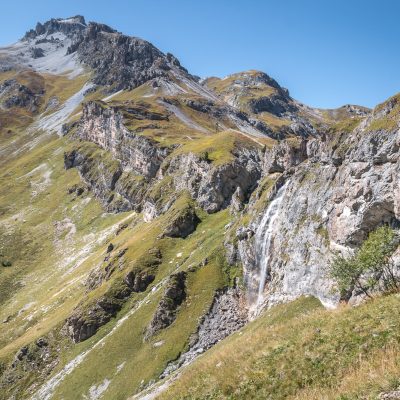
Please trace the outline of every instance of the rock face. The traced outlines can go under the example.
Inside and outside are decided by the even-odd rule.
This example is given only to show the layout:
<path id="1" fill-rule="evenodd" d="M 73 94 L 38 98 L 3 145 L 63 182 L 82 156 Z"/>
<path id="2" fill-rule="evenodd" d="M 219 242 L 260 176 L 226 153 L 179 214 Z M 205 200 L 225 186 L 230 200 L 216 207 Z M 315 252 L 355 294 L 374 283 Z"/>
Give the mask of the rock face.
<path id="1" fill-rule="evenodd" d="M 184 300 L 186 296 L 185 282 L 186 280 L 186 272 L 179 272 L 179 273 L 171 275 L 163 296 L 149 325 L 144 338 L 148 339 L 159 331 L 168 327 L 175 319 L 177 310 Z"/>
<path id="2" fill-rule="evenodd" d="M 95 147 L 79 146 L 64 155 L 64 164 L 66 169 L 76 167 L 85 182 L 102 202 L 108 211 L 115 212 L 130 210 L 141 211 L 147 199 L 146 192 L 150 181 L 155 178 L 165 157 L 169 154 L 170 149 L 157 145 L 153 140 L 129 131 L 124 125 L 122 114 L 118 108 L 110 107 L 100 102 L 90 102 L 84 105 L 82 117 L 76 129 L 75 136 L 82 140 L 91 142 L 105 150 L 104 154 L 100 154 Z M 149 114 L 145 109 L 139 108 L 141 112 Z M 162 115 L 157 115 L 153 118 L 166 118 Z M 137 107 L 133 112 L 138 113 Z"/>
<path id="3" fill-rule="evenodd" d="M 142 292 L 146 290 L 149 285 L 149 284 L 153 282 L 156 276 L 148 271 L 129 271 L 125 277 L 124 281 L 128 287 L 133 291 L 131 292 Z"/>
<path id="4" fill-rule="evenodd" d="M 224 165 L 215 167 L 207 161 L 191 153 L 176 157 L 170 162 L 167 173 L 173 176 L 174 184 L 176 190 L 188 190 L 193 198 L 197 201 L 202 208 L 208 212 L 212 213 L 226 207 L 230 204 L 232 196 L 239 187 L 246 198 L 255 187 L 261 175 L 260 157 L 259 152 L 243 149 L 236 154 L 233 161 Z"/>
<path id="5" fill-rule="evenodd" d="M 299 164 L 307 158 L 307 154 L 306 141 L 302 139 L 300 143 L 291 144 L 287 141 L 283 141 L 277 145 L 275 145 L 272 149 L 268 149 L 265 151 L 263 163 L 263 170 L 267 173 L 283 172 Z"/>
<path id="6" fill-rule="evenodd" d="M 396 128 L 375 130 L 374 125 L 386 112 L 380 111 L 365 119 L 351 134 L 339 134 L 329 140 L 325 137 L 310 139 L 306 146 L 302 145 L 301 155 L 294 157 L 287 147 L 281 145 L 266 154 L 264 166 L 267 173 L 276 172 L 283 173 L 277 181 L 277 185 L 286 180 L 288 186 L 283 202 L 283 207 L 273 232 L 266 288 L 266 296 L 269 305 L 293 299 L 301 295 L 312 295 L 318 297 L 326 306 L 333 306 L 338 302 L 339 298 L 327 271 L 333 254 L 337 251 L 347 254 L 351 253 L 353 248 L 358 247 L 371 231 L 381 224 L 398 225 L 400 219 L 399 196 L 400 172 L 399 157 L 400 131 Z M 251 235 L 238 235 L 238 254 L 246 271 L 250 274 L 258 268 L 254 252 L 256 239 Z M 263 214 L 254 208 L 254 219 L 248 230 L 255 231 Z M 255 205 L 255 199 L 250 199 L 249 213 Z M 235 256 L 230 249 L 230 261 L 234 262 Z M 269 197 L 272 199 L 276 190 L 272 190 Z"/>
<path id="7" fill-rule="evenodd" d="M 106 324 L 113 317 L 114 317 L 121 308 L 121 304 L 114 300 L 103 296 L 103 297 L 97 300 L 95 304 L 86 309 L 78 308 L 67 320 L 63 329 L 70 338 L 76 343 L 83 341 L 94 335 L 100 327 Z"/>
<path id="8" fill-rule="evenodd" d="M 297 107 L 295 106 L 293 102 L 285 91 L 279 91 L 279 92 L 270 96 L 266 97 L 262 97 L 255 99 L 251 99 L 249 102 L 249 106 L 252 111 L 257 114 L 263 112 L 268 112 L 275 115 L 280 117 L 288 113 L 293 113 L 297 111 Z"/>
<path id="9" fill-rule="evenodd" d="M 180 209 L 178 213 L 174 215 L 164 231 L 163 236 L 170 237 L 178 237 L 185 238 L 195 230 L 197 225 L 200 221 L 192 205 L 188 203 L 184 208 Z"/>
<path id="10" fill-rule="evenodd" d="M 102 326 L 109 322 L 121 309 L 124 304 L 132 293 L 145 291 L 149 285 L 153 282 L 155 276 L 150 270 L 137 270 L 128 272 L 122 282 L 118 279 L 106 294 L 88 304 L 79 304 L 70 317 L 68 317 L 62 330 L 64 334 L 68 336 L 76 343 L 83 341 L 94 335 L 98 330 Z M 87 284 L 91 290 L 100 285 L 103 279 L 108 278 L 100 276 L 100 281 L 95 281 L 93 276 L 88 280 Z"/>
<path id="11" fill-rule="evenodd" d="M 204 317 L 200 325 L 197 334 L 191 339 L 196 343 L 191 347 L 191 351 L 196 353 L 203 352 L 242 327 L 248 321 L 247 307 L 243 293 L 237 288 L 230 288 L 216 294 L 214 301 L 209 311 Z"/>
<path id="12" fill-rule="evenodd" d="M 189 350 L 180 357 L 177 361 L 170 363 L 160 377 L 163 378 L 167 376 L 177 369 L 192 362 L 197 356 L 207 350 L 226 337 L 238 330 L 248 322 L 248 312 L 245 297 L 241 291 L 237 288 L 231 288 L 216 293 L 214 300 L 207 314 L 205 314 L 201 321 L 197 332 L 191 337 Z"/>
<path id="13" fill-rule="evenodd" d="M 215 165 L 193 153 L 187 153 L 167 158 L 172 149 L 161 146 L 145 136 L 131 132 L 125 127 L 122 112 L 116 107 L 110 107 L 98 101 L 85 104 L 82 116 L 74 135 L 80 139 L 94 143 L 109 153 L 114 161 L 109 163 L 104 157 L 95 157 L 78 149 L 65 154 L 64 160 L 65 168 L 76 167 L 85 181 L 109 211 L 144 210 L 147 220 L 151 220 L 161 212 L 165 212 L 165 207 L 159 209 L 154 205 L 157 199 L 153 199 L 150 192 L 152 187 L 157 184 L 157 179 L 171 176 L 175 192 L 188 191 L 191 195 L 206 212 L 213 213 L 230 205 L 234 193 L 239 191 L 244 202 L 248 198 L 256 186 L 261 174 L 261 152 L 257 149 L 241 148 L 233 153 L 232 161 L 222 165 Z M 174 224 L 181 227 L 175 232 L 171 229 L 167 236 L 186 236 L 193 231 L 198 221 L 193 213 Z M 157 119 L 168 118 L 162 114 L 155 114 L 141 107 L 131 109 L 137 119 L 146 112 L 146 118 L 152 117 Z M 167 203 L 167 210 L 173 201 Z M 129 109 L 124 111 L 130 113 Z"/>
<path id="14" fill-rule="evenodd" d="M 168 154 L 168 149 L 157 146 L 153 141 L 143 136 L 136 135 L 124 127 L 122 115 L 117 108 L 109 107 L 104 103 L 98 102 L 90 102 L 84 105 L 81 121 L 77 130 L 77 136 L 82 139 L 95 143 L 112 154 L 114 158 L 120 160 L 121 164 L 124 169 L 130 169 L 139 174 L 147 178 L 154 178 L 163 160 Z M 142 117 L 159 119 L 168 117 L 161 115 L 149 115 L 143 108 L 141 114 L 138 109 L 133 109 L 131 113 L 136 113 L 136 116 Z"/>
<path id="15" fill-rule="evenodd" d="M 43 89 L 36 92 L 26 86 L 21 84 L 15 79 L 9 79 L 0 84 L 0 103 L 4 108 L 9 109 L 15 107 L 25 108 L 34 114 L 38 109 L 40 102 L 41 98 L 44 93 Z"/>
<path id="16" fill-rule="evenodd" d="M 123 171 L 118 161 L 113 162 L 110 166 L 108 160 L 101 157 L 94 157 L 81 149 L 75 149 L 64 154 L 64 165 L 66 169 L 73 168 L 77 168 L 84 181 L 90 189 L 103 203 L 107 211 L 116 212 L 126 211 L 132 208 L 129 202 L 117 193 L 115 191 L 117 181 L 121 176 Z"/>
<path id="17" fill-rule="evenodd" d="M 80 15 L 66 19 L 60 19 L 62 18 L 54 19 L 54 18 L 48 21 L 43 24 L 38 22 L 35 29 L 32 29 L 25 34 L 23 40 L 34 39 L 40 36 L 45 34 L 50 35 L 60 32 L 72 38 L 74 38 L 81 33 L 86 30 L 87 26 L 84 17 Z"/>
<path id="18" fill-rule="evenodd" d="M 103 24 L 94 23 L 90 23 L 68 50 L 68 53 L 72 53 L 77 52 L 79 60 L 95 70 L 95 75 L 94 82 L 101 85 L 110 86 L 115 90 L 128 89 L 135 88 L 148 81 L 155 78 L 170 76 L 171 71 L 173 70 L 191 79 L 193 79 L 174 56 L 170 54 L 165 55 L 150 43 L 144 40 L 138 38 L 126 36 Z"/>

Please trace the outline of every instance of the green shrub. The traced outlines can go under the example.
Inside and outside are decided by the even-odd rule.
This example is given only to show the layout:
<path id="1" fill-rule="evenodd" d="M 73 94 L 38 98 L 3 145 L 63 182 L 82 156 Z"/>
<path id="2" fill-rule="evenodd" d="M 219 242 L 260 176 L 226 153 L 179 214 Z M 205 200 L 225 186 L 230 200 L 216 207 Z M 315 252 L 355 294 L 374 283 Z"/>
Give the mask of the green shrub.
<path id="1" fill-rule="evenodd" d="M 11 267 L 12 265 L 11 261 L 5 260 L 6 261 L 2 261 L 2 266 L 5 267 Z"/>
<path id="2" fill-rule="evenodd" d="M 395 267 L 392 256 L 399 243 L 398 237 L 393 229 L 387 226 L 382 226 L 369 234 L 368 238 L 364 241 L 360 248 L 351 257 L 344 257 L 337 254 L 334 259 L 330 267 L 331 276 L 337 281 L 342 298 L 348 298 L 352 291 L 355 290 L 359 293 L 363 293 L 368 297 L 373 297 L 373 293 L 378 291 L 389 292 L 393 292 L 400 289 L 400 278 L 395 272 Z"/>
<path id="3" fill-rule="evenodd" d="M 199 156 L 200 160 L 204 161 L 208 163 L 212 162 L 211 161 L 209 156 L 209 152 L 208 151 L 204 151 L 199 154 Z"/>

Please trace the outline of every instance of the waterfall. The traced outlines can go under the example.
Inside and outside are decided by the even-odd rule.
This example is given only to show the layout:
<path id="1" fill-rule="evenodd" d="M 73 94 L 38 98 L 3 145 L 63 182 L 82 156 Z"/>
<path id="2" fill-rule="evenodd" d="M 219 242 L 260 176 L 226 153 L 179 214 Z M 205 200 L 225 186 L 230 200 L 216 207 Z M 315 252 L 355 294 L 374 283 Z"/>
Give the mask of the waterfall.
<path id="1" fill-rule="evenodd" d="M 276 222 L 281 210 L 281 206 L 288 182 L 286 182 L 278 191 L 273 199 L 268 206 L 262 219 L 256 231 L 255 238 L 256 263 L 258 270 L 258 290 L 255 304 L 254 305 L 254 313 L 257 315 L 264 300 L 264 290 L 268 269 L 268 265 L 271 257 L 271 253 L 270 249 L 274 230 L 276 227 Z"/>

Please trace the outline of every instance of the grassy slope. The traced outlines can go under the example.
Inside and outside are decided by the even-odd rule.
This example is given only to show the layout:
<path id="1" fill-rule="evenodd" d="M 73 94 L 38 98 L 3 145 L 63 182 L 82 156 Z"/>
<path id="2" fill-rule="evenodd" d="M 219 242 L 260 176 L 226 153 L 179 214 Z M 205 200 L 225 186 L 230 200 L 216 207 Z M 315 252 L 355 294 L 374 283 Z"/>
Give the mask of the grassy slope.
<path id="1" fill-rule="evenodd" d="M 97 201 L 87 191 L 80 197 L 67 193 L 67 188 L 81 182 L 76 170 L 63 170 L 63 152 L 70 147 L 67 139 L 27 132 L 21 128 L 10 141 L 2 141 L 1 145 L 8 157 L 0 176 L 0 218 L 1 222 L 0 237 L 1 260 L 12 261 L 12 267 L 0 267 L 0 320 L 10 317 L 10 321 L 0 325 L 0 364 L 9 362 L 21 347 L 52 331 L 58 332 L 65 319 L 83 298 L 89 300 L 104 294 L 123 273 L 116 273 L 111 280 L 86 296 L 83 283 L 91 269 L 102 262 L 106 245 L 111 239 L 117 249 L 126 247 L 127 268 L 135 263 L 146 250 L 156 245 L 163 250 L 163 263 L 158 268 L 155 286 L 176 269 L 191 269 L 188 278 L 188 299 L 181 308 L 176 321 L 171 327 L 155 336 L 150 343 L 143 344 L 143 332 L 153 313 L 164 287 L 154 293 L 133 295 L 118 316 L 87 341 L 75 346 L 62 339 L 59 363 L 55 372 L 60 371 L 65 364 L 83 351 L 89 350 L 115 327 L 118 319 L 126 315 L 147 295 L 150 301 L 145 303 L 106 339 L 103 347 L 97 347 L 89 352 L 86 360 L 58 387 L 54 398 L 76 399 L 77 387 L 82 394 L 87 394 L 90 387 L 106 378 L 112 380 L 106 396 L 113 398 L 124 398 L 139 389 L 141 383 L 157 377 L 168 361 L 176 358 L 187 346 L 189 335 L 195 331 L 199 320 L 211 303 L 215 290 L 225 285 L 229 278 L 220 259 L 214 255 L 221 244 L 225 225 L 229 222 L 230 217 L 227 211 L 208 216 L 198 209 L 202 221 L 195 234 L 186 239 L 156 239 L 170 219 L 168 214 L 147 225 L 130 213 L 114 215 L 104 213 Z M 63 91 L 72 94 L 83 82 L 71 82 L 48 77 L 46 97 L 68 85 Z M 35 379 L 39 386 L 43 378 L 32 372 L 9 389 L 19 388 L 22 394 Z M 121 221 L 129 218 L 130 226 L 115 239 L 113 233 Z M 114 377 L 110 371 L 125 362 L 124 366 Z M 207 255 L 210 262 L 202 268 L 196 268 Z M 40 145 L 32 146 L 32 140 L 36 137 L 40 139 Z M 162 346 L 153 348 L 154 341 L 163 342 Z M 139 363 L 142 367 L 138 373 L 136 367 Z M 2 392 L 7 397 L 11 392 Z M 107 364 L 103 359 L 107 354 Z"/>
<path id="2" fill-rule="evenodd" d="M 210 306 L 215 290 L 227 284 L 235 271 L 227 271 L 219 255 L 226 224 L 231 220 L 228 211 L 207 215 L 197 210 L 202 222 L 194 233 L 185 239 L 157 239 L 171 217 L 168 213 L 149 224 L 142 223 L 140 216 L 129 213 L 114 215 L 104 213 L 97 201 L 87 192 L 80 197 L 67 194 L 67 188 L 81 181 L 75 169 L 64 171 L 62 153 L 70 146 L 66 139 L 48 135 L 43 138 L 38 132 L 28 134 L 24 131 L 31 119 L 22 126 L 15 126 L 11 134 L 2 132 L 0 152 L 6 154 L 0 176 L 0 251 L 2 259 L 13 262 L 10 268 L 0 267 L 0 321 L 11 315 L 11 322 L 0 325 L 0 364 L 10 360 L 19 348 L 52 331 L 58 331 L 65 319 L 82 299 L 89 301 L 105 294 L 126 270 L 117 271 L 110 280 L 88 295 L 84 293 L 83 283 L 91 270 L 102 262 L 107 244 L 111 239 L 117 249 L 127 248 L 125 269 L 135 264 L 149 248 L 158 247 L 162 250 L 162 263 L 158 268 L 156 279 L 152 286 L 158 290 L 133 295 L 115 319 L 100 329 L 96 336 L 75 346 L 63 339 L 60 354 L 61 361 L 56 368 L 55 373 L 76 356 L 88 351 L 86 358 L 55 390 L 54 398 L 72 399 L 89 394 L 90 389 L 104 382 L 110 381 L 103 398 L 124 399 L 158 376 L 169 360 L 175 359 L 187 346 L 189 336 L 196 330 L 198 320 Z M 170 121 L 133 121 L 131 128 L 136 129 L 153 122 L 160 127 L 141 132 L 165 145 L 184 144 L 174 153 L 190 151 L 200 154 L 207 152 L 210 160 L 216 165 L 231 161 L 231 152 L 237 145 L 254 146 L 253 142 L 232 131 L 213 133 L 214 123 L 204 115 L 181 104 L 183 111 L 194 121 L 210 130 L 210 134 L 201 133 L 186 126 L 171 114 Z M 188 270 L 188 299 L 182 306 L 174 323 L 147 343 L 143 343 L 143 333 L 161 297 L 166 276 L 177 270 Z M 61 103 L 82 87 L 87 77 L 71 81 L 62 77 L 46 76 L 46 95 L 41 108 L 52 95 L 58 95 Z M 113 104 L 136 102 L 144 95 L 148 96 L 148 88 L 143 85 L 133 91 L 119 94 L 112 99 Z M 44 380 L 33 372 L 27 378 L 14 384 L 23 392 L 34 380 L 39 386 Z M 152 111 L 162 112 L 156 98 L 145 97 Z M 114 232 L 123 219 L 131 223 L 116 239 Z M 37 137 L 41 140 L 40 146 L 29 147 Z M 90 94 L 90 99 L 101 98 L 101 92 Z M 203 267 L 198 267 L 207 256 L 209 263 Z M 24 76 L 19 79 L 32 79 L 36 82 L 37 77 Z M 120 324 L 116 321 L 126 317 L 125 323 Z M 305 308 L 315 307 L 313 302 Z M 179 201 L 186 201 L 184 195 Z M 6 398 L 11 394 L 4 392 Z"/>
<path id="3" fill-rule="evenodd" d="M 101 237 L 109 227 L 119 223 L 126 215 L 105 215 L 98 203 L 87 194 L 78 198 L 67 194 L 67 188 L 80 181 L 77 171 L 64 171 L 62 154 L 66 144 L 63 139 L 54 138 L 20 157 L 3 170 L 0 179 L 0 209 L 2 209 L 0 235 L 0 251 L 3 259 L 11 261 L 13 265 L 8 268 L 0 267 L 0 319 L 4 320 L 11 315 L 10 323 L 0 325 L 0 355 L 8 354 L 32 339 L 43 334 L 66 316 L 73 306 L 76 298 L 82 291 L 80 283 L 88 269 L 86 264 L 77 265 L 87 257 L 87 252 L 94 251 L 104 241 Z"/>
<path id="4" fill-rule="evenodd" d="M 398 348 L 400 337 L 400 317 L 396 311 L 400 305 L 400 298 L 398 294 L 374 300 L 355 308 L 345 306 L 333 311 L 324 310 L 316 299 L 304 298 L 285 305 L 278 306 L 266 312 L 259 318 L 231 337 L 220 343 L 185 370 L 175 383 L 158 398 L 165 399 L 266 399 L 375 399 L 378 392 L 395 387 L 399 383 L 400 363 Z"/>
<path id="5" fill-rule="evenodd" d="M 256 71 L 247 71 L 245 72 L 231 75 L 223 79 L 211 77 L 206 80 L 206 86 L 208 87 L 221 96 L 225 101 L 234 99 L 235 102 L 239 108 L 250 113 L 249 104 L 251 100 L 263 97 L 268 97 L 277 93 L 276 89 L 266 84 L 260 85 L 249 85 L 245 86 L 236 84 L 243 80 L 243 75 L 252 75 L 256 76 L 260 72 Z M 267 112 L 262 112 L 257 115 L 257 118 L 261 120 L 274 129 L 290 124 L 290 121 L 283 118 L 279 118 L 272 114 Z"/>
<path id="6" fill-rule="evenodd" d="M 87 257 L 87 253 L 95 249 L 103 239 L 96 238 L 96 234 L 107 233 L 107 229 L 127 216 L 105 215 L 99 204 L 87 193 L 79 198 L 67 194 L 67 189 L 81 180 L 75 170 L 65 171 L 63 165 L 63 152 L 67 146 L 65 139 L 39 132 L 28 131 L 26 125 L 21 127 L 17 124 L 13 126 L 13 134 L 4 140 L 4 130 L 1 131 L 0 149 L 2 168 L 0 174 L 0 261 L 10 261 L 13 265 L 8 268 L 0 267 L 0 320 L 11 318 L 9 323 L 0 325 L 0 357 L 8 356 L 23 344 L 28 342 L 46 332 L 61 320 L 73 306 L 74 300 L 69 299 L 81 293 L 80 284 L 82 270 L 86 270 L 79 263 Z M 21 83 L 34 88 L 45 86 L 46 91 L 41 103 L 40 111 L 44 111 L 45 105 L 50 97 L 57 95 L 61 103 L 81 88 L 88 76 L 84 76 L 73 80 L 60 76 L 44 76 L 30 72 L 10 73 L 0 79 L 14 77 Z"/>
<path id="7" fill-rule="evenodd" d="M 58 329 L 84 294 L 82 284 L 90 270 L 102 261 L 107 240 L 111 239 L 117 250 L 127 246 L 126 260 L 129 267 L 148 249 L 156 245 L 163 250 L 163 264 L 159 267 L 155 285 L 177 268 L 184 269 L 199 265 L 206 256 L 210 256 L 222 242 L 224 227 L 230 219 L 227 211 L 209 216 L 197 210 L 203 221 L 195 233 L 186 239 L 156 239 L 170 219 L 167 214 L 148 225 L 137 219 L 115 239 L 109 226 L 117 227 L 119 222 L 131 214 L 105 215 L 98 203 L 86 195 L 79 198 L 67 194 L 67 188 L 80 181 L 76 170 L 63 170 L 62 150 L 69 146 L 64 139 L 52 138 L 48 143 L 37 148 L 16 159 L 2 175 L 2 188 L 0 192 L 0 204 L 3 210 L 0 243 L 3 257 L 13 263 L 12 267 L 0 269 L 0 285 L 2 297 L 1 319 L 12 316 L 10 323 L 0 325 L 1 359 L 10 360 L 18 349 L 54 329 Z M 137 390 L 142 379 L 146 381 L 157 376 L 169 360 L 176 358 L 186 345 L 189 335 L 196 330 L 198 320 L 210 305 L 214 291 L 228 282 L 222 265 L 214 256 L 208 265 L 189 274 L 188 286 L 189 296 L 176 321 L 171 328 L 155 337 L 155 341 L 163 340 L 165 344 L 155 350 L 151 343 L 143 345 L 143 332 L 153 313 L 162 290 L 150 297 L 151 301 L 128 319 L 127 323 L 113 334 L 103 347 L 91 352 L 87 360 L 58 389 L 64 398 L 75 398 L 77 384 L 85 394 L 99 379 L 110 378 L 110 362 L 119 365 L 126 361 L 126 367 L 115 377 L 109 391 L 122 398 Z M 115 319 L 88 341 L 60 353 L 63 361 L 59 364 L 58 370 L 77 354 L 90 348 L 116 325 Z M 68 218 L 75 226 L 76 232 L 70 236 L 70 228 L 57 233 L 55 224 Z M 101 296 L 121 274 L 117 274 L 114 279 L 89 294 L 89 298 Z M 125 315 L 144 295 L 139 293 L 127 304 L 118 317 Z M 36 181 L 43 184 L 42 191 L 32 196 L 32 187 Z M 143 367 L 140 374 L 132 367 L 141 361 Z M 43 175 L 50 170 L 50 183 L 45 184 Z M 101 360 L 107 353 L 108 365 Z M 145 365 L 143 359 L 152 361 Z M 153 359 L 155 351 L 160 355 Z"/>
<path id="8" fill-rule="evenodd" d="M 146 301 L 121 325 L 105 340 L 103 345 L 92 350 L 85 360 L 60 386 L 55 393 L 55 398 L 75 399 L 78 393 L 87 394 L 92 386 L 99 384 L 108 378 L 111 382 L 104 398 L 117 399 L 124 399 L 130 394 L 138 390 L 142 384 L 158 377 L 165 367 L 168 361 L 176 358 L 186 348 L 190 334 L 196 331 L 199 319 L 210 306 L 215 290 L 227 284 L 227 276 L 218 258 L 211 256 L 209 263 L 203 267 L 198 267 L 206 255 L 214 254 L 221 242 L 225 224 L 229 221 L 227 212 L 220 212 L 204 219 L 194 234 L 186 239 L 159 239 L 159 245 L 163 250 L 163 262 L 160 266 L 153 287 L 158 287 L 156 283 L 161 283 L 160 289 L 148 294 L 135 294 L 121 312 L 119 318 L 134 310 L 139 301 L 146 297 Z M 148 342 L 143 342 L 143 333 L 151 319 L 163 291 L 162 285 L 169 274 L 179 270 L 189 270 L 187 286 L 188 297 L 179 311 L 176 321 L 168 328 L 160 332 Z M 73 352 L 80 353 L 88 349 L 116 325 L 116 319 L 104 327 L 92 338 L 76 346 Z M 133 242 L 153 242 L 154 238 L 152 230 L 158 228 L 153 226 L 138 228 L 130 240 L 133 251 L 136 247 Z M 154 343 L 162 344 L 155 348 Z M 117 366 L 122 366 L 118 373 Z M 162 225 L 165 221 L 159 221 Z"/>
<path id="9" fill-rule="evenodd" d="M 374 118 L 370 124 L 367 129 L 371 131 L 386 130 L 390 131 L 394 130 L 399 127 L 400 119 L 400 94 L 396 94 L 383 103 L 378 105 L 374 110 L 374 114 L 376 113 L 380 113 L 383 109 L 389 105 L 391 105 L 389 112 L 385 114 L 379 118 Z"/>
<path id="10" fill-rule="evenodd" d="M 175 151 L 172 155 L 176 155 L 184 153 L 193 153 L 205 157 L 215 165 L 221 165 L 233 161 L 234 157 L 232 153 L 236 148 L 256 147 L 256 143 L 246 136 L 234 131 L 224 131 L 216 134 L 189 141 Z"/>
<path id="11" fill-rule="evenodd" d="M 9 321 L 0 325 L 0 367 L 11 360 L 18 349 L 44 335 L 60 325 L 83 295 L 82 283 L 98 257 L 97 250 L 103 251 L 103 245 L 122 220 L 126 219 L 129 214 L 114 215 L 105 213 L 97 201 L 87 191 L 80 197 L 66 193 L 69 187 L 81 182 L 76 170 L 65 171 L 63 164 L 63 152 L 68 146 L 67 140 L 55 136 L 27 130 L 27 126 L 32 120 L 31 114 L 29 120 L 16 122 L 10 119 L 9 131 L 2 129 L 0 133 L 0 271 L 0 321 Z M 87 76 L 72 80 L 63 77 L 45 76 L 46 94 L 41 104 L 41 112 L 48 99 L 54 94 L 58 95 L 61 103 L 81 88 Z M 20 82 L 31 86 L 43 82 L 36 74 L 20 74 L 15 75 Z M 11 267 L 2 267 L 2 261 L 12 262 Z M 23 386 L 30 383 L 23 379 L 16 385 Z M 14 76 L 10 71 L 9 76 L 1 76 L 1 80 Z"/>

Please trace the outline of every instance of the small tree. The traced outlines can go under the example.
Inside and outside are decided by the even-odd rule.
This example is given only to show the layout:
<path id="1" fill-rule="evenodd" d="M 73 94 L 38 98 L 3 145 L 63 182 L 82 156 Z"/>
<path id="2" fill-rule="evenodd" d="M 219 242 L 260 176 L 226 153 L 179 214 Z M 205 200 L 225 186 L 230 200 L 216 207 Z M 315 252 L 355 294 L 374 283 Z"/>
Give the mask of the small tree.
<path id="1" fill-rule="evenodd" d="M 369 234 L 368 238 L 364 241 L 360 248 L 351 257 L 344 257 L 338 254 L 335 256 L 330 268 L 331 276 L 337 281 L 342 298 L 347 299 L 355 289 L 359 293 L 363 293 L 368 297 L 373 297 L 373 293 L 378 291 L 391 292 L 396 291 L 400 289 L 400 276 L 395 272 L 396 267 L 391 256 L 393 255 L 399 243 L 398 237 L 393 229 L 387 226 L 382 226 Z"/>

